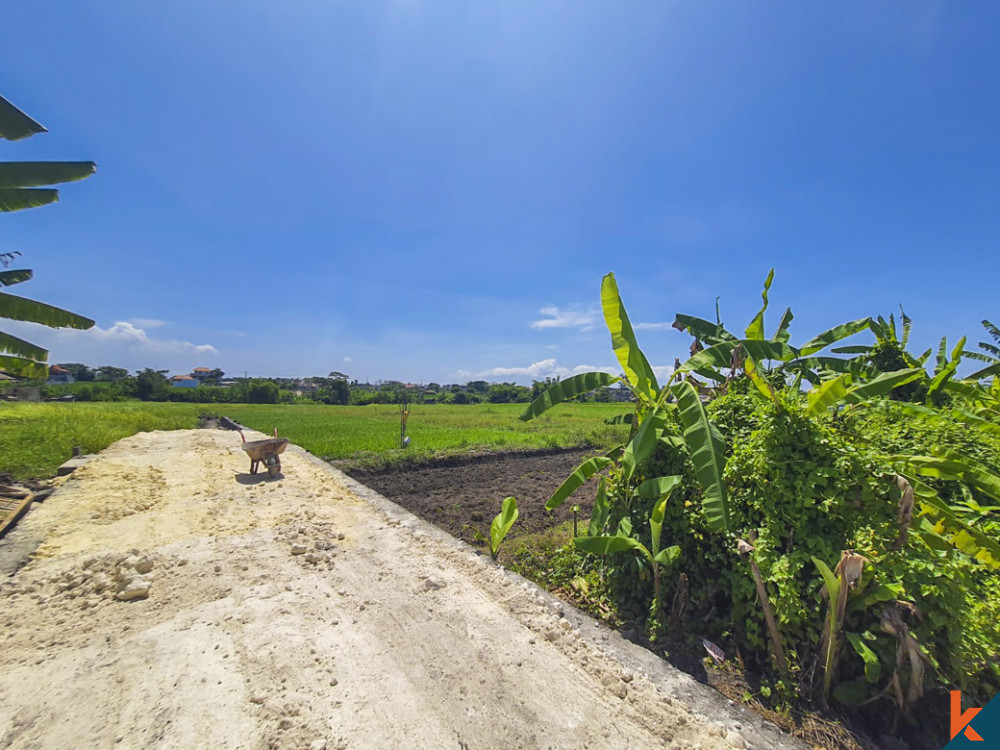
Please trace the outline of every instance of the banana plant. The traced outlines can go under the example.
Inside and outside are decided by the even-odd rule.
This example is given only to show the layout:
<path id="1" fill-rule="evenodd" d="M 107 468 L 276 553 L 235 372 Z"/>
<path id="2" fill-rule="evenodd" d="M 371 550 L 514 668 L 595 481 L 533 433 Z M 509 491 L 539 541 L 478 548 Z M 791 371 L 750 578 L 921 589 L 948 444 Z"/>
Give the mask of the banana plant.
<path id="1" fill-rule="evenodd" d="M 981 369 L 968 376 L 969 380 L 977 381 L 992 376 L 996 382 L 995 376 L 1000 374 L 1000 329 L 989 320 L 985 319 L 980 322 L 992 338 L 994 342 L 979 342 L 978 347 L 983 351 L 964 351 L 965 357 L 986 363 L 987 367 Z"/>
<path id="2" fill-rule="evenodd" d="M 602 279 L 601 292 L 602 311 L 611 337 L 612 348 L 624 374 L 617 377 L 602 373 L 584 373 L 554 384 L 534 400 L 521 415 L 521 420 L 530 421 L 562 401 L 601 386 L 623 381 L 636 397 L 636 408 L 628 441 L 605 455 L 584 460 L 555 492 L 546 504 L 548 510 L 557 507 L 590 478 L 603 472 L 620 470 L 625 481 L 631 481 L 639 468 L 653 453 L 659 444 L 664 443 L 688 451 L 694 464 L 697 478 L 704 490 L 702 503 L 710 529 L 727 533 L 733 531 L 725 485 L 722 478 L 725 461 L 725 444 L 721 434 L 708 418 L 695 387 L 682 377 L 703 362 L 715 362 L 714 354 L 706 350 L 694 364 L 674 371 L 664 386 L 660 388 L 654 371 L 639 346 L 618 289 L 614 274 L 609 273 Z M 681 439 L 670 434 L 667 429 L 667 414 L 674 409 L 684 429 Z M 750 344 L 755 347 L 764 342 Z"/>
<path id="3" fill-rule="evenodd" d="M 680 548 L 676 545 L 661 549 L 661 536 L 666 504 L 672 492 L 683 481 L 681 476 L 669 476 L 648 480 L 638 487 L 637 493 L 658 497 L 649 518 L 651 550 L 631 535 L 631 524 L 621 525 L 615 535 L 591 535 L 574 539 L 574 545 L 581 550 L 595 554 L 609 554 L 633 550 L 641 554 L 652 567 L 654 582 L 654 597 L 650 612 L 650 623 L 651 639 L 655 640 L 662 622 L 662 607 L 660 566 L 669 567 L 680 556 Z"/>
<path id="4" fill-rule="evenodd" d="M 58 190 L 47 186 L 83 179 L 97 171 L 93 162 L 0 162 L 0 213 L 47 205 L 58 200 Z M 93 320 L 50 305 L 0 291 L 0 318 L 38 323 L 51 327 L 63 327 L 87 329 L 95 325 Z M 45 378 L 48 372 L 46 350 L 8 333 L 0 332 L 0 369 L 29 378 Z M 0 97 L 0 139 L 17 140 L 45 131 L 44 127 L 20 111 L 4 98 Z M 13 254 L 3 254 L 5 271 L 0 272 L 0 286 L 6 287 L 32 279 L 32 272 L 27 269 L 5 269 Z"/>

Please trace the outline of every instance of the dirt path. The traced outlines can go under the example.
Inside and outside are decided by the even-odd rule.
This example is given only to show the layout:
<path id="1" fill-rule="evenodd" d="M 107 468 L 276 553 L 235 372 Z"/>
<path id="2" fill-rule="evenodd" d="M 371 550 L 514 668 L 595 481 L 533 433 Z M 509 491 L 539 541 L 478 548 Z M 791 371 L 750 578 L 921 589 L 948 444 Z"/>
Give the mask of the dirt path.
<path id="1" fill-rule="evenodd" d="M 247 462 L 233 433 L 204 430 L 139 434 L 110 447 L 69 479 L 44 505 L 34 508 L 11 537 L 43 539 L 31 562 L 0 586 L 0 747 L 62 750 L 66 748 L 500 748 L 600 748 L 796 746 L 708 690 L 519 579 L 292 446 L 283 458 L 284 478 L 274 481 L 247 475 Z"/>

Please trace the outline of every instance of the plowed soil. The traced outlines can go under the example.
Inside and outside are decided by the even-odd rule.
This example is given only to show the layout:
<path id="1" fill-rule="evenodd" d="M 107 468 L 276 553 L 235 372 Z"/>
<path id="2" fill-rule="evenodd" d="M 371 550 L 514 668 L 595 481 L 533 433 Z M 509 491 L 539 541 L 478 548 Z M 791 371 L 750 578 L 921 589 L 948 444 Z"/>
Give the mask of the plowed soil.
<path id="1" fill-rule="evenodd" d="M 377 471 L 347 468 L 348 474 L 418 516 L 470 544 L 482 546 L 476 539 L 476 531 L 487 537 L 490 523 L 499 510 L 502 500 L 509 495 L 517 498 L 519 517 L 510 535 L 510 539 L 537 532 L 573 519 L 572 505 L 579 505 L 582 523 L 589 519 L 598 481 L 594 478 L 573 494 L 570 499 L 551 512 L 545 510 L 545 504 L 557 488 L 584 459 L 596 454 L 592 451 L 554 451 L 476 455 L 449 458 L 429 465 Z"/>

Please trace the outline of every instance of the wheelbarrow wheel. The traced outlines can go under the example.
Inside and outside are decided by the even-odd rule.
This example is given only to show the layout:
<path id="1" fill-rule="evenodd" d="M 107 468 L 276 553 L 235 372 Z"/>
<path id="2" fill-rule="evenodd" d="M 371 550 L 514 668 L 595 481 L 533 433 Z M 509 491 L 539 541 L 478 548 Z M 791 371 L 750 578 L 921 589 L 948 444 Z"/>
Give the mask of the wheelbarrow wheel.
<path id="1" fill-rule="evenodd" d="M 270 453 L 267 457 L 266 461 L 268 476 L 273 479 L 277 477 L 280 469 L 280 465 L 276 456 Z"/>

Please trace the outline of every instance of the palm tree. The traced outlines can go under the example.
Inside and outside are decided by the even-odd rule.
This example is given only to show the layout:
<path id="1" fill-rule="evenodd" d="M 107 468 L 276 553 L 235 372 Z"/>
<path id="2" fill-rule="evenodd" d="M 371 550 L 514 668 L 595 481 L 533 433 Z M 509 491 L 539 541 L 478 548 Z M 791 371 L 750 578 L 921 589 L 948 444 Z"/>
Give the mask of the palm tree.
<path id="1" fill-rule="evenodd" d="M 58 190 L 48 186 L 83 179 L 97 171 L 94 162 L 0 162 L 0 213 L 43 206 L 58 201 Z M 0 291 L 0 318 L 38 323 L 51 327 L 90 328 L 95 324 L 93 320 L 47 304 Z M 22 339 L 0 331 L 0 369 L 26 377 L 45 378 L 48 371 L 46 350 Z M 22 112 L 4 98 L 0 96 L 0 139 L 19 140 L 46 131 L 44 127 Z M 8 269 L 9 264 L 18 253 L 3 253 L 0 257 L 4 270 L 0 271 L 0 286 L 6 287 L 29 280 L 33 275 L 30 269 Z"/>

